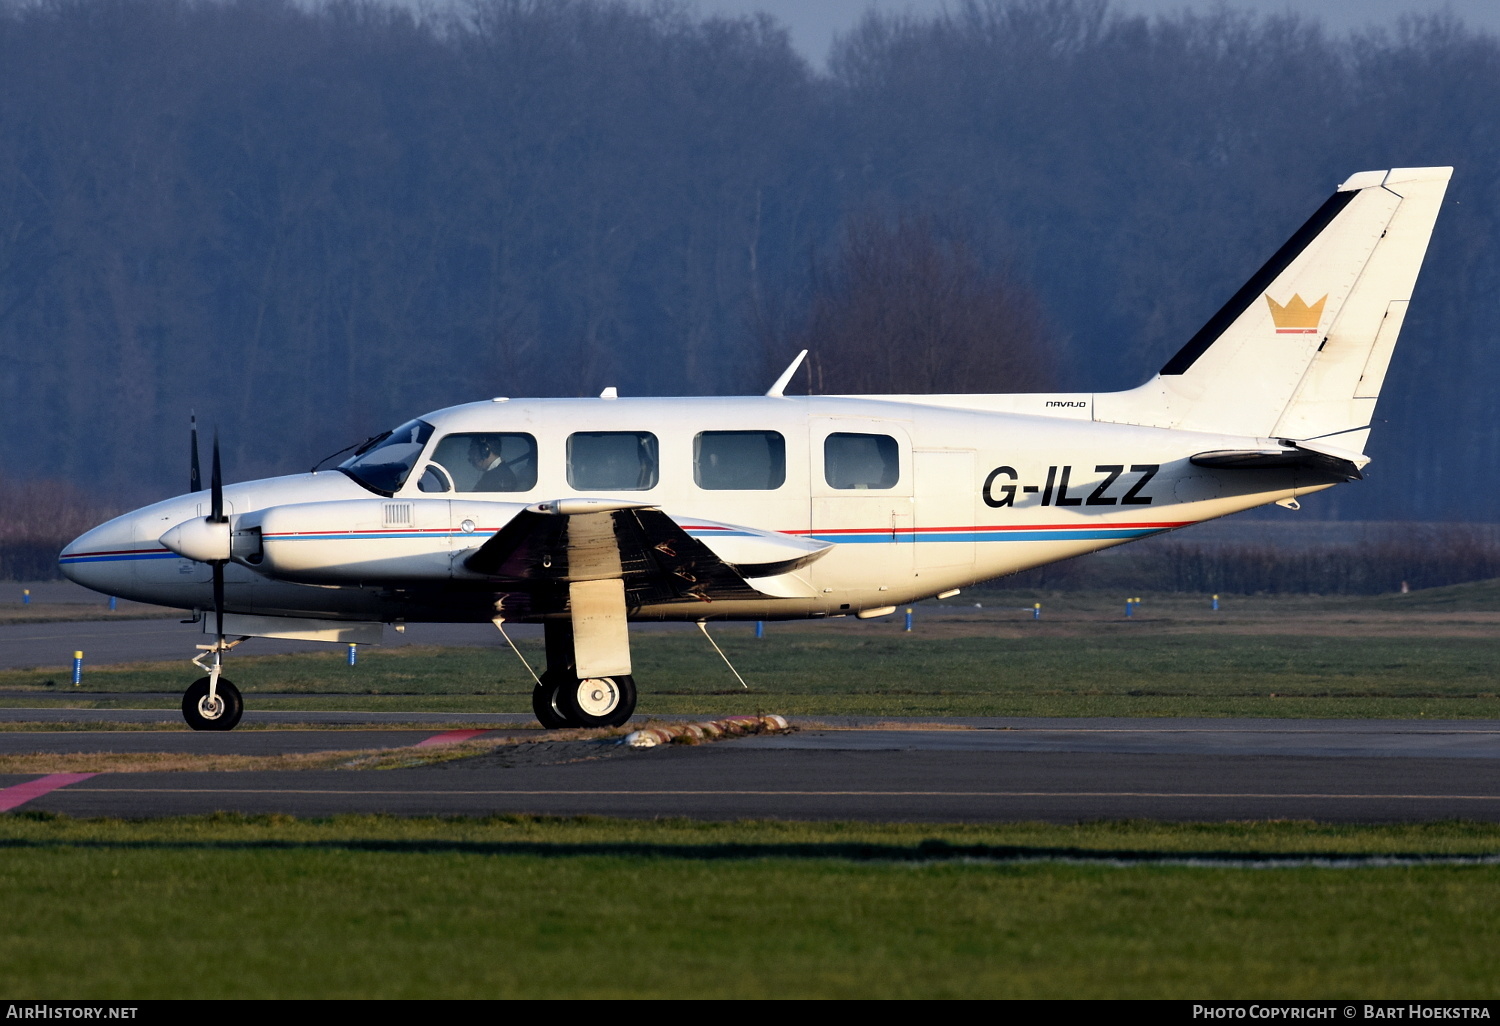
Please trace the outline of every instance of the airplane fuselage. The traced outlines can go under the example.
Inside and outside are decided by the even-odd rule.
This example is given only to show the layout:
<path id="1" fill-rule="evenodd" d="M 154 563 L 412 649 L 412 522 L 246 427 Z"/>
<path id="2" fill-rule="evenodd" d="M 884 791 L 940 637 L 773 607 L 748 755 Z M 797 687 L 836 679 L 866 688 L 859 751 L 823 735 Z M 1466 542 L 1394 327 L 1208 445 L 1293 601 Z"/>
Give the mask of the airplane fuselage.
<path id="1" fill-rule="evenodd" d="M 1328 487 L 1331 479 L 1303 470 L 1223 471 L 1190 464 L 1196 452 L 1270 444 L 1269 440 L 1094 421 L 1091 396 L 1023 396 L 1029 412 L 959 408 L 960 395 L 920 403 L 867 398 L 797 397 L 500 400 L 455 406 L 418 419 L 431 428 L 400 484 L 385 494 L 338 469 L 224 486 L 238 559 L 225 568 L 226 609 L 234 613 L 352 620 L 482 622 L 492 619 L 511 586 L 465 568 L 465 560 L 524 508 L 564 497 L 613 499 L 657 506 L 708 547 L 734 561 L 736 524 L 832 546 L 822 557 L 765 585 L 764 597 L 660 602 L 630 608 L 631 619 L 778 619 L 835 616 L 899 605 L 981 581 Z M 187 609 L 210 608 L 209 566 L 164 548 L 162 534 L 207 512 L 207 491 L 165 500 L 111 521 L 77 539 L 61 556 L 66 574 L 86 586 L 125 598 Z M 526 465 L 499 490 L 480 490 L 445 439 L 488 435 L 533 439 Z M 721 450 L 757 463 L 747 481 L 711 465 Z M 603 464 L 609 444 L 642 464 L 622 471 Z M 520 607 L 506 618 L 523 621 L 551 614 Z"/>

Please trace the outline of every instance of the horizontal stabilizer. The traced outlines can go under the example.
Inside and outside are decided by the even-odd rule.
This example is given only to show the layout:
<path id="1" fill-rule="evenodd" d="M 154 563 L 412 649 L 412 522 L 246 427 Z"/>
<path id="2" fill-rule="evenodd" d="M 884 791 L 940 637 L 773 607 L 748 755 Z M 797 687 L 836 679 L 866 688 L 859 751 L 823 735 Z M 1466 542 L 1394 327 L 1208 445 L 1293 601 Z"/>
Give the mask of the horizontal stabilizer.
<path id="1" fill-rule="evenodd" d="M 1338 480 L 1359 480 L 1363 478 L 1362 468 L 1369 460 L 1363 455 L 1312 443 L 1283 440 L 1280 446 L 1251 449 L 1209 451 L 1190 456 L 1190 462 L 1199 467 L 1236 470 L 1301 469 L 1316 471 Z"/>

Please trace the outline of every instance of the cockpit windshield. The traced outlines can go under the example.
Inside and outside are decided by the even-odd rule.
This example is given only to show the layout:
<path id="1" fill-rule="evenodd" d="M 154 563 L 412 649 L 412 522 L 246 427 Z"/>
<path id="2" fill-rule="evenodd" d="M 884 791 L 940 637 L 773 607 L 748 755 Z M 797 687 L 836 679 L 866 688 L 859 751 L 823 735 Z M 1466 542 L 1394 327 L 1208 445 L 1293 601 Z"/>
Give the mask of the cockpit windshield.
<path id="1" fill-rule="evenodd" d="M 434 429 L 431 425 L 420 420 L 413 420 L 391 431 L 368 448 L 360 451 L 340 465 L 339 469 L 369 489 L 387 495 L 393 494 L 401 488 L 415 465 Z"/>

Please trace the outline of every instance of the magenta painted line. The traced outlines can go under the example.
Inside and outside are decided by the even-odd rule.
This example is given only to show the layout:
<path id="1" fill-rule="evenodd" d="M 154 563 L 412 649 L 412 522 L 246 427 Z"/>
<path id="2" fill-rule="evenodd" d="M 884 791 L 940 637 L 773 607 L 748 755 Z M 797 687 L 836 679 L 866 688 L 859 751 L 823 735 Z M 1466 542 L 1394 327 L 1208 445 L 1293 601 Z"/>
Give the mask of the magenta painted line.
<path id="1" fill-rule="evenodd" d="M 469 729 L 467 730 L 455 730 L 437 734 L 418 743 L 415 747 L 425 747 L 458 743 L 489 732 L 487 729 Z"/>
<path id="2" fill-rule="evenodd" d="M 41 777 L 37 779 L 0 790 L 0 812 L 8 811 L 59 788 L 95 777 L 97 773 L 58 773 Z"/>

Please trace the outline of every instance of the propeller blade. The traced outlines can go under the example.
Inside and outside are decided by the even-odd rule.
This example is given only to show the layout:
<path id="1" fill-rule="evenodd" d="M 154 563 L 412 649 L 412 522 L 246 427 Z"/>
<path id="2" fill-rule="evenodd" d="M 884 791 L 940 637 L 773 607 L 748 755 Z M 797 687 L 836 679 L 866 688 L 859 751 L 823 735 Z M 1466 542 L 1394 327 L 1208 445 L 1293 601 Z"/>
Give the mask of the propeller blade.
<path id="1" fill-rule="evenodd" d="M 212 455 L 211 476 L 211 510 L 210 521 L 216 523 L 225 523 L 226 519 L 223 512 L 223 495 L 219 444 L 217 432 L 215 432 Z"/>
<path id="2" fill-rule="evenodd" d="M 215 561 L 212 565 L 213 598 L 215 610 L 216 624 L 216 632 L 222 643 L 224 632 L 224 563 Z"/>
<path id="3" fill-rule="evenodd" d="M 198 437 L 198 432 L 195 414 L 190 414 L 191 432 L 191 461 L 190 492 L 197 492 L 202 490 Z"/>

